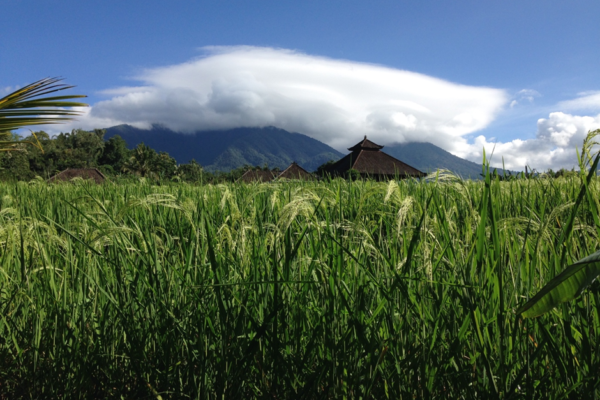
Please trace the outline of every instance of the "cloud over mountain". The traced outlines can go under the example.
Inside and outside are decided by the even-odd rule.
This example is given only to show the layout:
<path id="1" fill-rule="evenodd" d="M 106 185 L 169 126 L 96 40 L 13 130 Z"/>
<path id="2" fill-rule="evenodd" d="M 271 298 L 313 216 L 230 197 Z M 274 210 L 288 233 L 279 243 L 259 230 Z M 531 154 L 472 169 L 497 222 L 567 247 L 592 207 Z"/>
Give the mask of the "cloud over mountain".
<path id="1" fill-rule="evenodd" d="M 489 155 L 493 150 L 495 165 L 500 165 L 502 157 L 507 168 L 520 170 L 529 165 L 538 169 L 572 167 L 576 165 L 575 146 L 580 146 L 587 131 L 599 127 L 600 116 L 575 115 L 600 113 L 600 92 L 580 93 L 577 98 L 557 103 L 548 117 L 538 120 L 536 138 L 503 142 L 481 135 L 469 142 L 465 136 L 488 127 L 501 111 L 511 112 L 516 105 L 532 104 L 539 93 L 531 89 L 521 90 L 511 97 L 503 89 L 467 86 L 413 72 L 377 65 L 314 56 L 291 50 L 259 47 L 203 47 L 203 56 L 185 63 L 144 70 L 134 78 L 140 85 L 110 89 L 102 92 L 108 98 L 84 110 L 86 115 L 71 126 L 87 128 L 107 127 L 125 123 L 141 128 L 149 128 L 154 122 L 180 132 L 251 127 L 275 126 L 293 132 L 300 132 L 342 151 L 366 134 L 375 142 L 385 145 L 408 142 L 429 142 L 468 160 L 481 162 L 483 147 Z"/>
<path id="2" fill-rule="evenodd" d="M 203 49 L 206 53 L 203 57 L 181 64 L 144 70 L 138 77 L 139 86 L 115 88 L 104 92 L 110 99 L 96 103 L 78 125 L 88 128 L 125 123 L 144 128 L 153 123 L 160 123 L 174 130 L 184 132 L 245 126 L 275 126 L 291 131 L 301 132 L 339 149 L 355 143 L 364 134 L 382 144 L 400 143 L 410 141 L 428 141 L 451 150 L 457 142 L 466 143 L 462 136 L 483 129 L 492 121 L 509 99 L 504 90 L 492 88 L 465 86 L 417 73 L 370 64 L 312 56 L 291 50 L 253 47 L 212 47 Z"/>

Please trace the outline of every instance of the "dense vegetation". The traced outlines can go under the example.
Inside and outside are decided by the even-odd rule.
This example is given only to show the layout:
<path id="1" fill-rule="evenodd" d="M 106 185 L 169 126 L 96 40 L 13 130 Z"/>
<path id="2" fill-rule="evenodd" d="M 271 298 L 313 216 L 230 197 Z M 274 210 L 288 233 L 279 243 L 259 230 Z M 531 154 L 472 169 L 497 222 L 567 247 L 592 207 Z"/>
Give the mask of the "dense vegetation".
<path id="1" fill-rule="evenodd" d="M 221 398 L 569 398 L 599 395 L 600 296 L 595 285 L 572 303 L 566 303 L 540 318 L 522 321 L 513 312 L 566 265 L 598 250 L 600 183 L 592 174 L 589 183 L 580 176 L 556 179 L 462 181 L 446 175 L 429 182 L 403 181 L 386 183 L 341 181 L 300 183 L 193 185 L 183 183 L 155 186 L 149 178 L 129 185 L 84 183 L 48 185 L 41 181 L 0 184 L 0 398 L 112 397 Z"/>
<path id="2" fill-rule="evenodd" d="M 187 163 L 178 165 L 175 159 L 165 152 L 158 152 L 142 142 L 132 149 L 128 149 L 127 144 L 120 136 L 116 135 L 105 140 L 105 130 L 96 129 L 92 131 L 75 130 L 52 137 L 42 131 L 34 133 L 35 137 L 31 136 L 21 139 L 15 134 L 12 139 L 17 144 L 15 150 L 21 150 L 0 154 L 0 181 L 29 181 L 37 177 L 46 179 L 68 168 L 98 168 L 110 178 L 120 180 L 135 177 L 143 177 L 156 181 L 169 182 L 169 181 L 197 183 L 216 183 L 237 180 L 246 170 L 254 168 L 267 168 L 247 165 L 227 172 L 208 172 L 193 159 Z M 24 145 L 30 142 L 40 143 L 38 147 Z"/>
<path id="3" fill-rule="evenodd" d="M 21 139 L 15 134 L 12 139 L 21 151 L 0 154 L 0 180 L 7 181 L 21 180 L 30 181 L 37 176 L 46 179 L 68 168 L 98 168 L 112 179 L 128 178 L 134 176 L 146 177 L 155 181 L 170 181 L 196 183 L 212 183 L 233 182 L 249 169 L 266 169 L 278 165 L 288 166 L 287 161 L 280 160 L 271 165 L 272 158 L 256 158 L 266 162 L 255 164 L 240 164 L 240 160 L 234 157 L 230 161 L 229 167 L 224 167 L 225 172 L 209 170 L 195 160 L 180 165 L 169 153 L 156 150 L 142 141 L 130 150 L 124 139 L 113 133 L 123 130 L 134 142 L 142 139 L 143 135 L 129 126 L 111 128 L 113 135 L 106 139 L 106 130 L 97 129 L 92 131 L 74 130 L 69 133 L 62 133 L 52 138 L 42 131 Z M 415 143 L 408 145 L 390 147 L 387 152 L 425 171 L 431 171 L 432 165 L 443 165 L 461 177 L 481 178 L 481 166 L 460 159 L 430 144 Z M 281 134 L 278 130 L 264 128 L 254 132 L 254 139 L 259 138 L 266 140 L 265 133 L 273 135 Z M 556 172 L 549 170 L 546 175 L 556 177 L 577 175 L 575 171 L 560 170 Z M 152 139 L 153 135 L 162 137 L 163 131 L 152 130 L 147 138 Z M 334 162 L 330 160 L 317 168 L 317 174 L 321 176 L 323 167 Z M 421 162 L 416 162 L 415 154 L 428 154 Z M 517 175 L 501 171 L 496 173 L 501 177 Z M 27 142 L 39 143 L 41 147 L 25 146 Z M 317 158 L 312 161 L 327 159 L 327 154 Z M 161 141 L 155 138 L 149 141 L 160 145 Z M 207 149 L 195 147 L 200 153 Z M 233 151 L 230 147 L 223 154 Z M 239 134 L 235 129 L 229 132 Z M 238 138 L 238 144 L 245 142 Z M 242 165 L 236 169 L 232 166 Z M 281 170 L 276 166 L 275 171 Z"/>

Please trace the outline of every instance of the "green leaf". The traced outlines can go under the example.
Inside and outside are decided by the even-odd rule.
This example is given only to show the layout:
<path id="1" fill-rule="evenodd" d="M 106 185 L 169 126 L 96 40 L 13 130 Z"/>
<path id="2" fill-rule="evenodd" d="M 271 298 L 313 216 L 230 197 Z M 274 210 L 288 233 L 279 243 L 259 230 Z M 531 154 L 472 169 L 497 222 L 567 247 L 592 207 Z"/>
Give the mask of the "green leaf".
<path id="1" fill-rule="evenodd" d="M 82 111 L 72 107 L 88 107 L 85 103 L 69 101 L 64 100 L 83 98 L 87 96 L 79 95 L 47 96 L 47 95 L 74 87 L 59 83 L 62 79 L 56 78 L 45 78 L 15 91 L 0 99 L 0 132 L 15 130 L 24 126 L 39 125 L 62 123 L 73 119 L 78 116 L 82 115 Z M 0 147 L 6 149 L 6 145 Z"/>
<path id="2" fill-rule="evenodd" d="M 531 318 L 539 316 L 549 311 L 558 305 L 572 300 L 579 296 L 600 274 L 600 250 L 593 254 L 580 260 L 572 265 L 568 266 L 565 270 L 555 277 L 545 286 L 531 299 L 527 303 L 517 310 L 517 314 L 521 314 L 526 318 Z"/>

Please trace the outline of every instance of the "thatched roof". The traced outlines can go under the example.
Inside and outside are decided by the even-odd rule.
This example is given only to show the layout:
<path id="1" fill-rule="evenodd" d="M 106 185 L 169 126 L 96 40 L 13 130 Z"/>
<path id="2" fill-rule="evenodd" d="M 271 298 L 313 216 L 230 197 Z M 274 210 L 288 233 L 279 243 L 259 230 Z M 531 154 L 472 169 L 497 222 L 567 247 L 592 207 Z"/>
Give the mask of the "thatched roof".
<path id="1" fill-rule="evenodd" d="M 94 168 L 80 168 L 76 169 L 69 169 L 65 170 L 47 180 L 48 182 L 63 181 L 69 181 L 75 178 L 90 179 L 99 184 L 105 182 L 106 178 L 98 169 Z"/>
<path id="2" fill-rule="evenodd" d="M 279 174 L 277 178 L 280 179 L 286 179 L 307 180 L 312 180 L 314 179 L 313 175 L 308 172 L 301 167 L 295 162 L 292 162 L 289 167 Z"/>
<path id="3" fill-rule="evenodd" d="M 271 181 L 275 178 L 275 174 L 271 171 L 255 170 L 247 170 L 238 180 L 238 182 L 242 182 L 249 183 L 258 181 L 259 182 L 267 182 Z"/>
<path id="4" fill-rule="evenodd" d="M 367 139 L 367 137 L 365 134 L 363 141 L 359 142 L 354 146 L 347 149 L 353 152 L 355 151 L 366 150 L 374 150 L 376 151 L 381 149 L 385 146 L 378 145 L 371 141 Z"/>
<path id="5" fill-rule="evenodd" d="M 337 162 L 327 167 L 325 171 L 333 176 L 342 176 L 348 173 L 349 170 L 355 170 L 365 177 L 371 177 L 375 179 L 388 179 L 396 177 L 424 177 L 426 174 L 411 166 L 381 151 L 384 146 L 378 145 L 368 140 L 365 135 L 364 140 L 349 148 L 352 152 Z"/>

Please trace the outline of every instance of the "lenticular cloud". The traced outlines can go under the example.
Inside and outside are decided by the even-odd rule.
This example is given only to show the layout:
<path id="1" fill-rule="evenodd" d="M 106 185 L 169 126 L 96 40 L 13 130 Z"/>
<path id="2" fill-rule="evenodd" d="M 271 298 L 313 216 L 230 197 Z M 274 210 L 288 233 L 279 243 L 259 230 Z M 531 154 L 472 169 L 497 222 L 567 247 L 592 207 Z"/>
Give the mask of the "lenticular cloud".
<path id="1" fill-rule="evenodd" d="M 79 124 L 88 127 L 109 126 L 124 123 L 147 129 L 153 123 L 160 123 L 176 131 L 187 132 L 248 126 L 274 126 L 308 135 L 341 150 L 366 134 L 378 143 L 387 144 L 415 141 L 429 141 L 445 148 L 452 148 L 465 135 L 486 127 L 507 101 L 505 91 L 493 88 L 465 86 L 420 74 L 376 65 L 313 56 L 289 50 L 251 47 L 215 47 L 203 49 L 206 53 L 203 57 L 181 64 L 147 70 L 138 76 L 139 86 L 118 88 L 103 92 L 111 98 L 97 103 Z"/>

